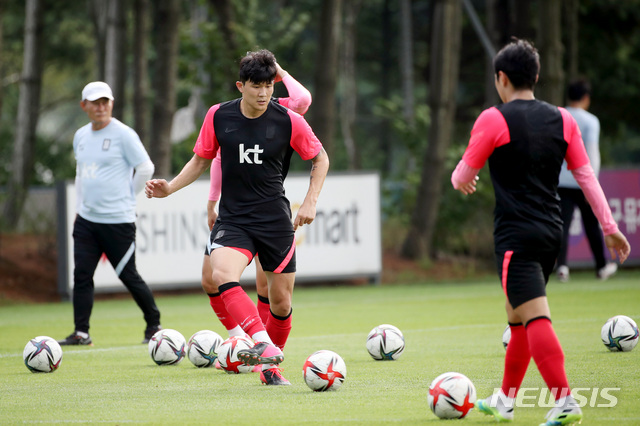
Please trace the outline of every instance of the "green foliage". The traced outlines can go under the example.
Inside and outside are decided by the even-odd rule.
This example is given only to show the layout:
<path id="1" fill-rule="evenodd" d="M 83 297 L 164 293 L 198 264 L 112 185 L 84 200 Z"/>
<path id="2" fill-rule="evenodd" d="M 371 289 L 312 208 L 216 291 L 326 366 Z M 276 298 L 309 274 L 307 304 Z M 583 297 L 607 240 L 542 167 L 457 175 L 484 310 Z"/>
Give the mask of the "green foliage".
<path id="1" fill-rule="evenodd" d="M 293 385 L 272 390 L 261 385 L 257 374 L 229 375 L 216 369 L 196 369 L 186 358 L 178 365 L 158 367 L 150 359 L 146 345 L 140 344 L 145 323 L 131 297 L 96 301 L 93 311 L 91 334 L 95 347 L 65 347 L 61 367 L 52 374 L 31 374 L 22 363 L 22 350 L 29 339 L 42 334 L 61 339 L 72 330 L 72 306 L 68 303 L 3 306 L 0 310 L 3 343 L 0 354 L 3 424 L 39 423 L 174 424 L 255 424 L 255 414 L 247 415 L 247 403 L 259 408 L 269 424 L 419 424 L 440 422 L 428 409 L 427 390 L 431 381 L 442 372 L 457 371 L 471 378 L 481 399 L 500 386 L 505 357 L 501 337 L 505 326 L 504 297 L 496 278 L 464 282 L 420 283 L 415 285 L 296 287 L 294 302 L 294 328 L 285 349 L 284 374 Z M 616 387 L 617 406 L 608 409 L 584 407 L 585 423 L 637 425 L 637 402 L 640 398 L 640 371 L 637 367 L 638 352 L 610 353 L 600 342 L 600 327 L 613 314 L 626 314 L 638 321 L 637 301 L 640 297 L 637 272 L 622 271 L 605 286 L 591 276 L 576 274 L 569 286 L 552 281 L 548 289 L 555 329 L 565 352 L 567 374 L 573 388 Z M 165 327 L 178 330 L 187 338 L 204 328 L 226 335 L 202 293 L 157 297 Z M 307 356 L 319 349 L 330 349 L 341 355 L 347 365 L 347 378 L 339 392 L 313 393 L 302 381 L 301 368 Z M 374 361 L 364 348 L 368 331 L 382 323 L 391 323 L 403 331 L 407 347 L 398 361 Z M 548 407 L 517 408 L 515 424 L 541 424 Z M 523 382 L 523 388 L 546 387 L 533 362 Z M 474 410 L 463 420 L 464 424 L 490 425 L 492 420 Z"/>

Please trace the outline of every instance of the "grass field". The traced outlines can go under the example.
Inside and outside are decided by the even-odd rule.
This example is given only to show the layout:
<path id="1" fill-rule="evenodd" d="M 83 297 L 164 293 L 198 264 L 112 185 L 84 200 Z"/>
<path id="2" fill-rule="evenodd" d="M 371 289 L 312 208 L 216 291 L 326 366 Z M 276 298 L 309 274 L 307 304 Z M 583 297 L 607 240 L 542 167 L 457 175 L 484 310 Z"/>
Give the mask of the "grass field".
<path id="1" fill-rule="evenodd" d="M 294 325 L 285 353 L 284 374 L 293 384 L 288 387 L 262 387 L 257 374 L 229 375 L 214 369 L 197 369 L 186 359 L 176 366 L 156 366 L 148 355 L 147 346 L 140 343 L 144 326 L 140 311 L 130 298 L 97 301 L 94 307 L 91 334 L 95 347 L 65 347 L 61 367 L 52 374 L 31 374 L 23 364 L 22 351 L 29 338 L 44 334 L 60 339 L 73 330 L 71 303 L 0 306 L 0 424 L 44 423 L 163 424 L 368 424 L 442 424 L 428 409 L 427 390 L 431 380 L 443 372 L 456 371 L 467 375 L 474 383 L 481 399 L 500 386 L 504 355 L 501 336 L 506 323 L 501 290 L 495 278 L 462 283 L 428 283 L 411 285 L 297 288 L 294 294 Z M 549 294 L 555 329 L 564 347 L 570 384 L 575 388 L 614 387 L 617 406 L 610 408 L 583 407 L 585 425 L 617 424 L 640 425 L 640 347 L 629 353 L 610 353 L 600 342 L 600 329 L 608 317 L 621 313 L 640 321 L 640 272 L 623 270 L 611 280 L 600 283 L 586 274 L 572 273 L 571 283 L 562 284 L 551 279 Z M 226 336 L 203 294 L 158 297 L 163 327 L 178 329 L 187 339 L 196 331 L 207 328 Z M 303 383 L 301 369 L 306 356 L 319 349 L 331 349 L 342 356 L 349 370 L 344 384 L 338 392 L 314 393 Z M 380 323 L 394 324 L 405 333 L 406 350 L 398 361 L 374 361 L 365 350 L 367 332 Z M 515 424 L 538 425 L 543 419 L 548 407 L 517 408 Z M 532 361 L 523 388 L 545 387 Z M 493 420 L 475 411 L 455 424 L 494 424 Z M 609 402 L 595 397 L 596 404 Z M 591 399 L 591 390 L 581 393 Z"/>

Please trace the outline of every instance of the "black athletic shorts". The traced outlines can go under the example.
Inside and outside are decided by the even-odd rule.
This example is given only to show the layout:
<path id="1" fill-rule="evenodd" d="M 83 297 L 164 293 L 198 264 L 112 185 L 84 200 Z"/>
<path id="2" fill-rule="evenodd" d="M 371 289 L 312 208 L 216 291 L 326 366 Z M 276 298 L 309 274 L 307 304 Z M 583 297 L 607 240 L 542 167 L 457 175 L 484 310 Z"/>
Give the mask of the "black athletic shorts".
<path id="1" fill-rule="evenodd" d="M 205 250 L 205 255 L 210 255 L 211 251 L 221 247 L 227 247 L 236 249 L 246 255 L 250 261 L 259 253 L 261 265 L 264 271 L 279 273 L 290 273 L 296 271 L 295 234 L 290 220 L 279 225 L 252 227 L 226 223 L 222 223 L 218 218 L 211 232 L 209 242 Z"/>
<path id="2" fill-rule="evenodd" d="M 501 284 L 507 298 L 513 308 L 517 307 L 528 301 L 541 296 L 546 296 L 546 285 L 555 264 L 558 253 L 556 252 L 523 253 L 510 251 L 500 253 L 496 252 L 496 265 Z"/>

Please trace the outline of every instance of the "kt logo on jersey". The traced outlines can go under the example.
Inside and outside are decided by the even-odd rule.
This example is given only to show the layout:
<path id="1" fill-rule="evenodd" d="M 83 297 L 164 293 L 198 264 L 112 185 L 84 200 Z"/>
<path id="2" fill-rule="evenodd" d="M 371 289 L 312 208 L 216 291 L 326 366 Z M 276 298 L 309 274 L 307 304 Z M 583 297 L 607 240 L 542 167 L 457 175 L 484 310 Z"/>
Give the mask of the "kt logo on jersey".
<path id="1" fill-rule="evenodd" d="M 245 150 L 244 144 L 239 144 L 239 159 L 240 163 L 257 164 L 262 164 L 262 160 L 259 158 L 259 154 L 263 153 L 265 151 L 262 149 L 260 149 L 258 144 L 254 144 L 254 148 L 249 148 Z"/>

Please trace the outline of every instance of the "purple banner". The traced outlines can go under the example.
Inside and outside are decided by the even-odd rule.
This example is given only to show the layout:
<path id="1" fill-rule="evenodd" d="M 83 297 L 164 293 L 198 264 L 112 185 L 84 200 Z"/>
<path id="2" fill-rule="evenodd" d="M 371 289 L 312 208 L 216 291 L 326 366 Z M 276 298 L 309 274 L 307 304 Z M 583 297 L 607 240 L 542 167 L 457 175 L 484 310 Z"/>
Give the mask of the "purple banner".
<path id="1" fill-rule="evenodd" d="M 631 245 L 631 253 L 625 264 L 640 265 L 640 170 L 609 170 L 603 169 L 600 173 L 599 179 L 612 211 L 613 216 L 622 232 L 627 238 Z M 576 209 L 569 233 L 568 264 L 573 267 L 579 266 L 588 267 L 594 267 L 594 260 L 583 228 L 579 210 Z M 605 248 L 605 257 L 609 259 L 609 252 Z"/>

